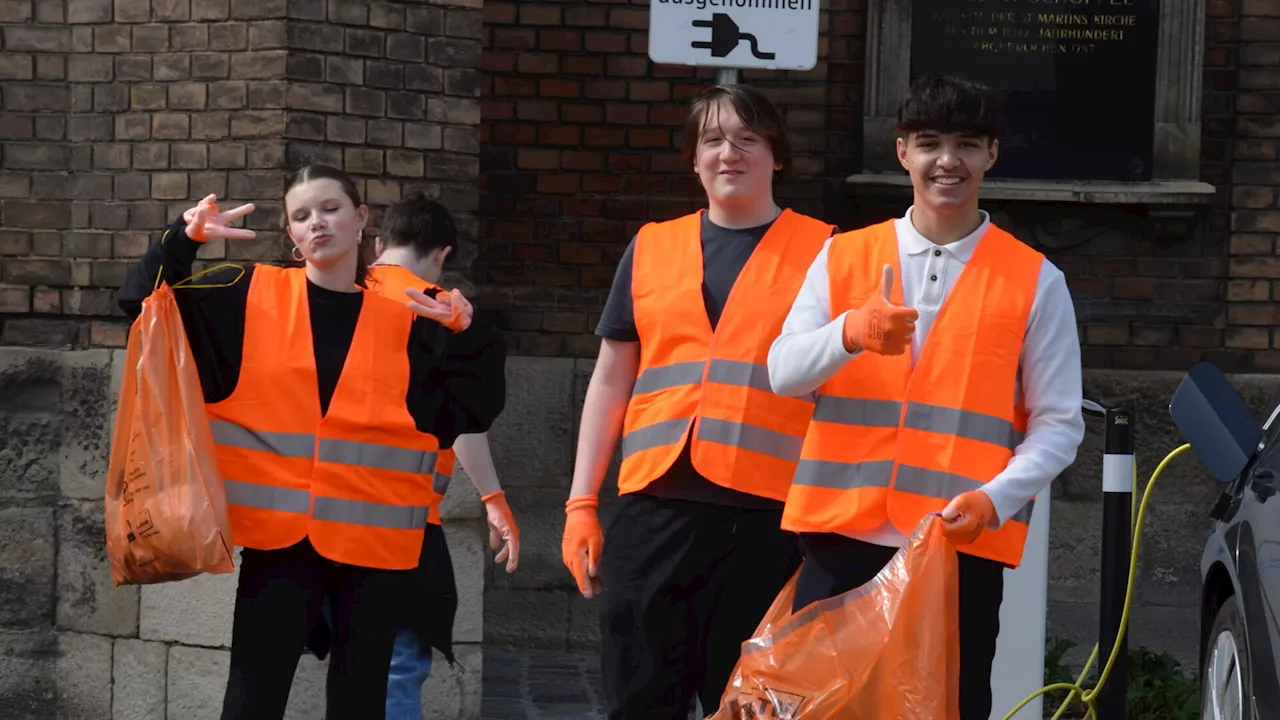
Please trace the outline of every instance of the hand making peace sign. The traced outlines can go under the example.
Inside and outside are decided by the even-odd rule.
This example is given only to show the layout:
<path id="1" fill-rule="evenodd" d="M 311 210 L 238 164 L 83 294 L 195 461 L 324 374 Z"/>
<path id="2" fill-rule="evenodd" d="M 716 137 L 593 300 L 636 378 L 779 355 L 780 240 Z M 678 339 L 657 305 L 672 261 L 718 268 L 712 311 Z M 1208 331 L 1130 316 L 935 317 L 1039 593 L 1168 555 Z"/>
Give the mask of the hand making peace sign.
<path id="1" fill-rule="evenodd" d="M 256 235 L 255 231 L 244 228 L 230 228 L 230 223 L 254 211 L 256 205 L 248 203 L 224 212 L 220 212 L 216 203 L 216 195 L 211 194 L 203 198 L 198 205 L 185 211 L 182 218 L 187 222 L 186 233 L 189 238 L 198 242 L 204 242 L 210 239 L 224 238 L 233 239 L 253 239 Z"/>

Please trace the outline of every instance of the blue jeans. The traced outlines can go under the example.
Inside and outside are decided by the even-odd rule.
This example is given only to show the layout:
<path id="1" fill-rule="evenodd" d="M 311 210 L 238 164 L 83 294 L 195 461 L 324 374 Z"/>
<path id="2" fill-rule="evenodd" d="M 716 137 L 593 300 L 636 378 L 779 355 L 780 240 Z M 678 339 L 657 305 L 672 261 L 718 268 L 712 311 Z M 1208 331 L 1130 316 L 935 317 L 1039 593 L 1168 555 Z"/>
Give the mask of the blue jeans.
<path id="1" fill-rule="evenodd" d="M 430 673 L 432 662 L 432 648 L 422 646 L 414 632 L 403 628 L 396 637 L 388 677 L 386 709 L 386 720 L 422 720 L 422 687 Z"/>

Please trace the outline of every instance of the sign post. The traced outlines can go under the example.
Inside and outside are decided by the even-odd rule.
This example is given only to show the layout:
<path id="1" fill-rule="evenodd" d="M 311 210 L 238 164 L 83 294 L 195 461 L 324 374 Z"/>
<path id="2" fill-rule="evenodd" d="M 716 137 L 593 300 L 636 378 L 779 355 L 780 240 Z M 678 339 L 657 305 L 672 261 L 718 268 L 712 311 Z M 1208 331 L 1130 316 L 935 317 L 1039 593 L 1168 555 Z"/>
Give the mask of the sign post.
<path id="1" fill-rule="evenodd" d="M 737 83 L 739 69 L 810 70 L 817 64 L 820 0 L 650 0 L 649 58 L 656 63 L 719 68 L 718 81 L 723 84 Z"/>

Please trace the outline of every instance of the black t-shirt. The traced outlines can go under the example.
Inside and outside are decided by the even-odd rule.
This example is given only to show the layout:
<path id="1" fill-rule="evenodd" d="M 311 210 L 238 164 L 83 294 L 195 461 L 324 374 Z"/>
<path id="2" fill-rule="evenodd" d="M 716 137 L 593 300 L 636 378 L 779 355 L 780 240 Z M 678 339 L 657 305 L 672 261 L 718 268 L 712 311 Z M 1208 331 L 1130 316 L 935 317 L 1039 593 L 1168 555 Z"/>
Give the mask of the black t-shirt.
<path id="1" fill-rule="evenodd" d="M 713 224 L 704 212 L 701 225 L 701 242 L 703 254 L 703 273 L 702 292 L 706 310 L 712 329 L 716 328 L 731 290 L 746 263 L 772 223 L 745 229 L 729 229 Z M 651 495 L 753 509 L 782 509 L 781 502 L 730 489 L 716 484 L 700 475 L 692 464 L 690 446 L 687 439 L 681 453 L 665 474 L 646 487 L 642 492 Z M 610 340 L 637 342 L 639 338 L 635 323 L 631 281 L 635 240 L 634 236 L 620 261 L 611 290 L 596 330 L 597 335 Z"/>

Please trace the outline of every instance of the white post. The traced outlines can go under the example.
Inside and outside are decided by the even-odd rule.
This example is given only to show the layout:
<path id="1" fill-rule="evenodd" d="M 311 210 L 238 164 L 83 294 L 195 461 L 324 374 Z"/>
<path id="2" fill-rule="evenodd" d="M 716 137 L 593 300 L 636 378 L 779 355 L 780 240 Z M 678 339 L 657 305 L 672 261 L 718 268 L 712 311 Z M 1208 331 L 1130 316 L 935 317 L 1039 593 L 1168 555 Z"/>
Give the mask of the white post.
<path id="1" fill-rule="evenodd" d="M 1049 541 L 1051 488 L 1046 488 L 1035 500 L 1022 562 L 1016 570 L 1007 570 L 1004 575 L 1003 598 L 1000 611 L 1000 626 L 992 672 L 993 705 L 990 720 L 1001 720 L 1016 705 L 1043 686 L 1047 609 L 1047 573 Z M 1041 720 L 1043 716 L 1043 695 L 1027 705 L 1014 716 L 1014 720 Z"/>

